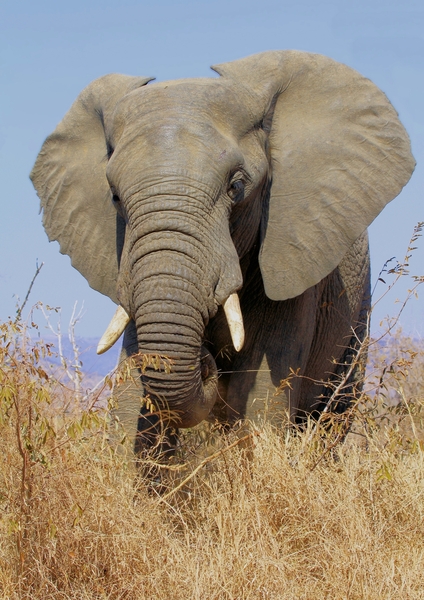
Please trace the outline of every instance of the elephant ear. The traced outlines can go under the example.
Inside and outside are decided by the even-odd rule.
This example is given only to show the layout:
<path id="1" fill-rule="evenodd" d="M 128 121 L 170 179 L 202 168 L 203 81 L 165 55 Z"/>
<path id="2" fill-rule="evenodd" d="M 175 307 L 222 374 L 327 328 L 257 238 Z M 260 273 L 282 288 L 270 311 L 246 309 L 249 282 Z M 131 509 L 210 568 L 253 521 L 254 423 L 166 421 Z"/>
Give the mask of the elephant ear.
<path id="1" fill-rule="evenodd" d="M 213 68 L 221 75 L 243 86 L 247 104 L 269 132 L 269 144 L 272 167 L 272 183 L 268 210 L 263 223 L 263 238 L 259 260 L 267 296 L 275 301 L 297 296 L 317 283 L 337 266 L 349 248 L 389 201 L 398 195 L 411 176 L 415 165 L 408 136 L 386 96 L 372 82 L 353 70 L 324 56 L 296 51 L 277 51 L 263 53 Z"/>
<path id="2" fill-rule="evenodd" d="M 118 101 L 124 96 L 152 79 L 114 74 L 110 74 L 93 81 L 79 96 L 56 129 L 45 141 L 30 176 L 40 198 L 44 226 L 50 241 L 58 240 L 61 253 L 70 255 L 73 266 L 81 272 L 91 287 L 108 296 L 116 303 L 116 284 L 118 273 L 118 264 L 123 241 L 124 225 L 122 218 L 118 216 L 111 200 L 112 196 L 106 177 L 106 170 L 109 152 L 106 132 L 110 129 L 114 110 Z"/>

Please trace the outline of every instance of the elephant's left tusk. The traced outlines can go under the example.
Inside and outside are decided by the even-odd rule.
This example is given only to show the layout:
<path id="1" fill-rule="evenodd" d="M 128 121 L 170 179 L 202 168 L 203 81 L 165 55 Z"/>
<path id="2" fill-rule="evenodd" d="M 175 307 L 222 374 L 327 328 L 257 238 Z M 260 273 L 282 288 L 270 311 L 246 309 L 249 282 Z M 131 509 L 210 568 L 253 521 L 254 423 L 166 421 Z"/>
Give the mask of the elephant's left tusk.
<path id="1" fill-rule="evenodd" d="M 234 347 L 237 352 L 241 350 L 243 346 L 245 337 L 244 330 L 243 320 L 237 293 L 232 293 L 223 304 L 224 310 L 230 330 L 232 340 Z"/>
<path id="2" fill-rule="evenodd" d="M 131 318 L 122 306 L 118 306 L 118 307 L 109 325 L 101 338 L 97 347 L 97 354 L 102 354 L 111 348 L 116 342 L 124 331 L 131 319 Z"/>

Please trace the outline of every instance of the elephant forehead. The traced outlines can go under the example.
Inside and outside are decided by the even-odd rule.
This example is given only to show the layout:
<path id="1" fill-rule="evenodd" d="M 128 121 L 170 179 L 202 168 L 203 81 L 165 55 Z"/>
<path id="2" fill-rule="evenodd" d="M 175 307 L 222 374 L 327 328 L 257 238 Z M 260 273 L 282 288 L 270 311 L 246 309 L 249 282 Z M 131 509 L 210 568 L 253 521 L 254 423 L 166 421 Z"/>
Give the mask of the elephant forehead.
<path id="1" fill-rule="evenodd" d="M 176 167 L 178 173 L 207 169 L 223 173 L 243 163 L 243 157 L 239 147 L 239 140 L 246 132 L 246 119 L 241 116 L 241 110 L 234 109 L 234 118 L 228 118 L 228 100 L 224 111 L 224 96 L 239 103 L 233 89 L 227 95 L 228 83 L 218 84 L 212 80 L 179 80 L 175 82 L 165 82 L 152 87 L 145 93 L 131 93 L 121 102 L 114 118 L 114 132 L 112 140 L 114 154 L 108 167 L 108 175 L 114 180 L 113 173 L 117 168 L 121 175 L 129 171 L 135 172 L 136 165 L 142 161 L 144 172 L 151 164 L 156 169 L 169 169 L 170 174 Z M 238 119 L 244 124 L 238 131 L 233 125 Z M 206 90 L 214 90 L 214 94 L 208 94 Z M 176 93 L 168 93 L 169 88 Z M 200 91 L 197 96 L 193 91 Z"/>
<path id="2" fill-rule="evenodd" d="M 158 179 L 163 182 L 181 178 L 188 178 L 198 183 L 202 182 L 210 188 L 220 187 L 222 183 L 228 176 L 229 172 L 244 165 L 243 154 L 235 140 L 230 136 L 223 135 L 214 127 L 208 123 L 197 123 L 171 118 L 167 118 L 158 123 L 144 127 L 136 126 L 126 128 L 110 160 L 107 168 L 108 178 L 123 191 L 148 181 L 154 186 Z"/>
<path id="3" fill-rule="evenodd" d="M 188 123 L 213 123 L 215 127 L 236 132 L 246 131 L 252 127 L 254 119 L 248 112 L 242 98 L 242 94 L 238 84 L 221 79 L 205 78 L 197 79 L 183 79 L 150 84 L 137 89 L 124 97 L 116 107 L 115 116 L 115 123 L 121 125 L 139 123 L 146 126 L 150 125 L 155 126 L 167 117 L 177 121 L 184 120 Z"/>

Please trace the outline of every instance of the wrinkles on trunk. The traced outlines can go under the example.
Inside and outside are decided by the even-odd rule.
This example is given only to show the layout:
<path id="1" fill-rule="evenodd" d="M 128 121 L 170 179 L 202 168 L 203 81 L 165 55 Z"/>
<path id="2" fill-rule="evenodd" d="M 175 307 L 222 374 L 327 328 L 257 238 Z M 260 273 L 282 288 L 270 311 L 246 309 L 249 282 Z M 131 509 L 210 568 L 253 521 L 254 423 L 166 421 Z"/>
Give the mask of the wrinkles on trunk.
<path id="1" fill-rule="evenodd" d="M 148 214 L 136 219 L 138 226 L 133 232 L 132 242 L 129 246 L 129 255 L 131 262 L 131 285 L 132 311 L 136 326 L 138 350 L 142 353 L 166 357 L 171 363 L 171 373 L 149 367 L 143 375 L 143 386 L 154 404 L 158 404 L 161 410 L 169 414 L 171 424 L 177 427 L 190 427 L 207 418 L 215 402 L 217 386 L 217 370 L 213 357 L 201 346 L 205 327 L 218 308 L 214 296 L 214 279 L 218 280 L 218 274 L 212 275 L 212 281 L 207 281 L 214 269 L 202 269 L 200 265 L 205 265 L 205 245 L 201 246 L 199 241 L 191 235 L 192 224 L 190 217 L 184 220 L 179 214 L 178 223 L 184 222 L 177 231 L 159 230 L 157 215 Z"/>
<path id="2" fill-rule="evenodd" d="M 181 296 L 183 301 L 167 299 L 162 302 L 158 299 L 153 302 L 149 300 L 140 303 L 140 307 L 136 312 L 137 339 L 139 351 L 146 354 L 158 354 L 169 359 L 171 366 L 171 373 L 149 367 L 143 375 L 143 383 L 146 391 L 153 401 L 158 402 L 161 409 L 170 412 L 172 423 L 179 427 L 191 427 L 207 417 L 215 401 L 216 389 L 216 367 L 211 356 L 202 349 L 203 318 L 200 312 L 190 308 L 183 302 L 185 297 Z M 149 281 L 145 283 L 142 295 L 148 297 L 150 289 Z M 169 281 L 168 291 L 173 289 L 172 281 Z"/>

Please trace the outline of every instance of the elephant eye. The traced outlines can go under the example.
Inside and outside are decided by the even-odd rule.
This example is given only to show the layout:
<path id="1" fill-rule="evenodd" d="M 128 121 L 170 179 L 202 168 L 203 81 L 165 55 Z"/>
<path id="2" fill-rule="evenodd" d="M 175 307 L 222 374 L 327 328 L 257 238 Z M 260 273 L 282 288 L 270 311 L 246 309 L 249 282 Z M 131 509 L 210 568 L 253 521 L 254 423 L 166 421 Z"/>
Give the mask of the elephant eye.
<path id="1" fill-rule="evenodd" d="M 110 185 L 110 189 L 112 193 L 112 201 L 114 206 L 118 205 L 120 202 L 120 198 L 116 190 L 113 185 Z"/>
<path id="2" fill-rule="evenodd" d="M 241 202 L 244 198 L 244 194 L 245 188 L 244 182 L 240 179 L 236 179 L 231 182 L 227 192 L 229 197 L 232 199 L 233 203 Z"/>
<path id="3" fill-rule="evenodd" d="M 120 214 L 123 219 L 126 220 L 125 211 L 123 206 L 118 195 L 112 189 L 112 202 L 118 214 Z"/>

